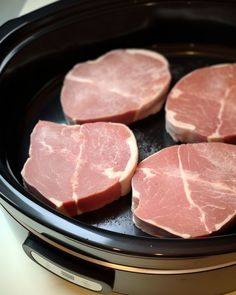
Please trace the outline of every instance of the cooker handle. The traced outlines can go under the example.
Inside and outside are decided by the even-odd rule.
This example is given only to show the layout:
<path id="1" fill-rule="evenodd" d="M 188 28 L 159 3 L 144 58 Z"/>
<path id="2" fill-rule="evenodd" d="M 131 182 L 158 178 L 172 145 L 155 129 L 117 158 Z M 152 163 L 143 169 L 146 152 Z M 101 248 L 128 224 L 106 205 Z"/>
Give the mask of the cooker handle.
<path id="1" fill-rule="evenodd" d="M 115 274 L 114 270 L 91 263 L 67 253 L 52 246 L 30 233 L 29 235 L 23 244 L 23 248 L 27 255 L 34 261 L 46 269 L 62 278 L 80 286 L 99 293 L 107 293 L 112 292 L 114 282 Z"/>

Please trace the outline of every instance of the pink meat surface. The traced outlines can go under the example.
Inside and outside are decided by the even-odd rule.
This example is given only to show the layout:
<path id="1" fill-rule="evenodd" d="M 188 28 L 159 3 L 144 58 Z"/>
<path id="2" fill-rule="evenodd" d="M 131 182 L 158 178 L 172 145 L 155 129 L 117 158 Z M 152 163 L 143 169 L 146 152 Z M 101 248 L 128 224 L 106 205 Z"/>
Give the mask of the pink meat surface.
<path id="1" fill-rule="evenodd" d="M 100 208 L 109 203 L 128 193 L 131 187 L 131 178 L 136 167 L 138 154 L 137 146 L 135 138 L 129 128 L 122 124 L 114 123 L 90 123 L 82 125 L 70 126 L 44 121 L 39 121 L 32 132 L 29 157 L 24 166 L 22 172 L 23 179 L 26 186 L 29 190 L 59 210 L 71 216 L 94 210 Z"/>
<path id="2" fill-rule="evenodd" d="M 61 102 L 64 113 L 70 123 L 80 123 L 100 121 L 105 121 L 118 122 L 128 124 L 141 119 L 159 111 L 163 105 L 165 101 L 171 78 L 168 62 L 163 56 L 153 51 L 136 49 L 121 50 L 113 50 L 93 61 L 89 61 L 75 65 L 71 71 L 66 75 L 61 94 Z"/>
<path id="3" fill-rule="evenodd" d="M 174 86 L 168 96 L 166 106 L 166 127 L 167 131 L 175 141 L 186 142 L 204 142 L 218 141 L 232 143 L 236 143 L 236 64 L 221 64 L 195 70 L 184 77 Z"/>
<path id="4" fill-rule="evenodd" d="M 132 206 L 134 222 L 137 227 L 150 234 L 156 236 L 165 236 L 172 235 L 187 238 L 192 238 L 206 236 L 223 229 L 236 221 L 236 146 L 223 143 L 198 143 L 194 144 L 185 144 L 169 147 L 162 150 L 145 159 L 139 164 L 132 180 L 133 197 Z"/>

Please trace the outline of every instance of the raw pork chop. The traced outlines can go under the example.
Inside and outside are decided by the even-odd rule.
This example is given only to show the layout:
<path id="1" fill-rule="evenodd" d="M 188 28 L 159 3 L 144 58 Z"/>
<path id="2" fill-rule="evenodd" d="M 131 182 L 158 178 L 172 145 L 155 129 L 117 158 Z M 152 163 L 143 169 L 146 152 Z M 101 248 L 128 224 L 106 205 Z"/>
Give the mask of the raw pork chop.
<path id="1" fill-rule="evenodd" d="M 141 119 L 159 111 L 164 103 L 169 86 L 171 77 L 167 60 L 161 55 L 153 51 L 133 49 L 117 50 L 111 51 L 95 60 L 78 64 L 66 75 L 61 95 L 61 102 L 64 113 L 70 123 L 80 123 L 100 121 L 105 121 L 118 122 L 128 124 Z"/>
<path id="2" fill-rule="evenodd" d="M 130 182 L 137 163 L 137 147 L 135 138 L 132 132 L 124 125 L 116 123 L 89 123 L 82 126 L 68 126 L 44 121 L 40 121 L 35 127 L 31 135 L 31 141 L 29 157 L 22 171 L 22 175 L 25 183 L 28 189 L 58 209 L 71 216 L 100 208 L 109 203 L 128 193 L 131 187 Z"/>
<path id="3" fill-rule="evenodd" d="M 231 143 L 236 143 L 236 64 L 221 64 L 195 70 L 181 79 L 174 87 L 168 96 L 166 106 L 166 129 L 175 141 L 188 142 L 219 141 Z"/>
<path id="4" fill-rule="evenodd" d="M 195 144 L 185 144 L 169 147 L 162 150 L 145 159 L 139 164 L 132 180 L 133 198 L 133 213 L 134 223 L 145 232 L 155 236 L 160 236 L 172 235 L 186 238 L 206 236 L 220 230 L 236 220 L 236 146 L 223 143 L 199 143 Z"/>

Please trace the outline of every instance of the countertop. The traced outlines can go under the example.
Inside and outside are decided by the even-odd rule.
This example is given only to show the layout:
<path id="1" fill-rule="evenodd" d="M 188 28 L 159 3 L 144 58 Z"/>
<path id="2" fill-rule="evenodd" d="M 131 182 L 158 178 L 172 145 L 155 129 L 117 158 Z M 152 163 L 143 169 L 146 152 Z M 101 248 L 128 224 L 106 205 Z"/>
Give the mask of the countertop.
<path id="1" fill-rule="evenodd" d="M 24 294 L 45 295 L 87 295 L 98 294 L 94 292 L 88 291 L 62 279 L 49 272 L 38 265 L 28 258 L 22 249 L 22 245 L 16 239 L 12 231 L 1 210 L 0 211 L 0 233 L 1 231 L 0 240 L 0 260 L 1 264 L 0 273 L 0 294 L 3 295 Z M 26 13 L 40 7 L 56 1 L 57 0 L 27 0 L 29 1 L 21 0 L 14 1 L 12 0 L 1 0 L 0 7 L 0 25 L 10 19 Z M 236 295 L 236 291 L 229 294 L 231 295 Z"/>

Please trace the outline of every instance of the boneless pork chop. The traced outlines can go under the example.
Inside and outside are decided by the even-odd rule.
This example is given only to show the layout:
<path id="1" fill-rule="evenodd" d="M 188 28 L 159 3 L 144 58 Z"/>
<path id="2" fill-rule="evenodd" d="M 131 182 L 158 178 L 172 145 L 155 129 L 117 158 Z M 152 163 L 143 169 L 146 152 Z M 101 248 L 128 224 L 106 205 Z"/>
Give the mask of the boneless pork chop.
<path id="1" fill-rule="evenodd" d="M 77 64 L 73 68 L 65 77 L 64 83 L 61 94 L 61 102 L 64 113 L 70 123 L 80 123 L 100 121 L 105 121 L 118 122 L 128 124 L 146 117 L 159 111 L 164 104 L 171 78 L 167 60 L 160 54 L 149 50 L 133 49 L 120 50 L 111 51 L 95 60 Z"/>
<path id="2" fill-rule="evenodd" d="M 220 143 L 197 143 L 195 144 L 185 144 L 169 147 L 162 150 L 145 159 L 139 164 L 132 180 L 132 186 L 133 192 L 132 206 L 134 222 L 137 227 L 150 234 L 156 236 L 165 236 L 172 235 L 187 238 L 206 236 L 218 231 L 236 221 L 236 146 L 230 144 Z"/>
<path id="3" fill-rule="evenodd" d="M 122 124 L 114 123 L 90 123 L 82 125 L 70 126 L 44 121 L 39 121 L 32 132 L 29 157 L 24 166 L 22 172 L 23 179 L 26 186 L 30 191 L 44 199 L 48 203 L 67 214 L 71 216 L 100 208 L 109 203 L 128 193 L 131 187 L 130 182 L 137 163 L 138 152 L 135 137 L 128 127 Z"/>
<path id="4" fill-rule="evenodd" d="M 175 85 L 168 96 L 166 106 L 166 129 L 175 141 L 188 142 L 219 141 L 231 143 L 236 143 L 236 64 L 222 64 L 195 70 L 184 77 Z"/>

